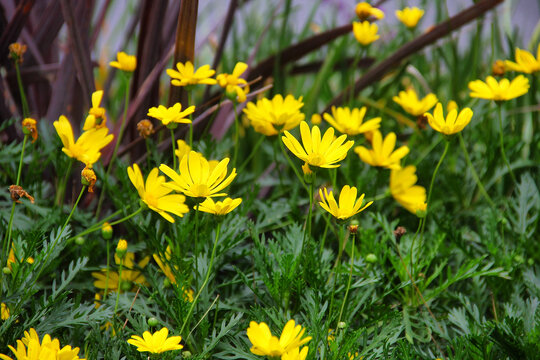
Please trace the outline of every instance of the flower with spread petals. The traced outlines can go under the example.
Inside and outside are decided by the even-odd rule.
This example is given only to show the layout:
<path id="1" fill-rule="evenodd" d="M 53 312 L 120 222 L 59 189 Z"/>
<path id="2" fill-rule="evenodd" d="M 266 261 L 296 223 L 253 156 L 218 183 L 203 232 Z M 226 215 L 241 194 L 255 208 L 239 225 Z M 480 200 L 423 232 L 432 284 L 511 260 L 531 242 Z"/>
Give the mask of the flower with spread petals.
<path id="1" fill-rule="evenodd" d="M 381 118 L 377 117 L 364 122 L 364 118 L 367 110 L 366 106 L 359 109 L 354 107 L 352 111 L 347 107 L 338 107 L 332 106 L 332 115 L 324 113 L 323 116 L 326 121 L 341 133 L 353 136 L 378 129 L 380 126 Z"/>
<path id="2" fill-rule="evenodd" d="M 0 305 L 0 319 L 3 320 L 7 320 L 10 316 L 10 311 L 6 304 L 2 302 Z"/>
<path id="3" fill-rule="evenodd" d="M 508 60 L 505 61 L 506 69 L 508 70 L 520 72 L 530 74 L 535 73 L 540 71 L 540 43 L 537 49 L 537 53 L 536 58 L 528 51 L 516 48 L 515 53 L 515 62 Z"/>
<path id="4" fill-rule="evenodd" d="M 161 353 L 168 351 L 177 350 L 184 348 L 180 343 L 182 339 L 181 336 L 176 336 L 168 337 L 169 330 L 165 327 L 158 331 L 153 334 L 147 331 L 144 332 L 142 337 L 136 335 L 132 335 L 130 339 L 126 341 L 132 345 L 136 346 L 139 352 L 148 352 L 156 354 Z"/>
<path id="5" fill-rule="evenodd" d="M 188 155 L 183 157 L 180 163 L 179 174 L 165 164 L 161 164 L 159 169 L 167 175 L 173 181 L 165 184 L 170 188 L 183 193 L 187 196 L 195 198 L 201 198 L 221 196 L 226 196 L 226 193 L 220 193 L 223 189 L 227 187 L 237 175 L 235 167 L 227 178 L 227 166 L 230 160 L 228 157 L 220 161 L 215 168 L 211 169 L 208 160 L 198 153 L 194 151 L 190 151 Z"/>
<path id="6" fill-rule="evenodd" d="M 502 79 L 498 82 L 494 77 L 490 76 L 486 77 L 486 82 L 479 80 L 469 82 L 468 86 L 471 91 L 470 96 L 475 98 L 479 98 L 497 101 L 506 101 L 523 95 L 527 93 L 529 88 L 529 80 L 521 74 L 511 81 L 505 78 Z"/>
<path id="7" fill-rule="evenodd" d="M 176 284 L 177 282 L 176 277 L 175 277 L 171 267 L 169 264 L 171 263 L 171 256 L 172 254 L 170 246 L 167 246 L 165 253 L 163 255 L 154 253 L 153 256 L 154 259 L 163 273 L 167 277 L 171 284 Z M 185 301 L 193 302 L 194 298 L 194 291 L 191 289 L 186 289 L 183 287 L 181 288 L 184 290 L 183 297 Z M 175 270 L 178 270 L 178 267 L 175 265 L 173 265 Z"/>
<path id="8" fill-rule="evenodd" d="M 69 346 L 60 347 L 60 343 L 58 339 L 52 339 L 50 335 L 46 333 L 41 342 L 35 329 L 31 328 L 29 332 L 25 331 L 23 339 L 17 340 L 17 349 L 10 345 L 8 347 L 13 353 L 17 360 L 86 360 L 78 358 L 79 348 L 77 347 L 73 348 Z M 14 360 L 4 354 L 0 354 L 0 359 L 5 360 Z"/>
<path id="9" fill-rule="evenodd" d="M 430 93 L 420 100 L 418 97 L 416 92 L 411 87 L 405 91 L 400 91 L 398 95 L 393 97 L 393 101 L 397 103 L 408 113 L 412 115 L 417 117 L 422 115 L 429 110 L 437 103 L 438 100 L 435 94 Z"/>
<path id="10" fill-rule="evenodd" d="M 215 70 L 210 69 L 210 65 L 204 65 L 195 71 L 194 65 L 189 60 L 184 64 L 180 62 L 176 63 L 177 70 L 171 69 L 166 70 L 167 74 L 171 77 L 171 84 L 175 86 L 186 86 L 200 84 L 214 85 L 217 81 L 211 77 L 215 74 Z"/>
<path id="11" fill-rule="evenodd" d="M 241 198 L 234 199 L 230 198 L 227 198 L 221 201 L 214 202 L 213 198 L 208 198 L 198 205 L 198 210 L 204 212 L 220 216 L 226 215 L 232 211 L 241 204 L 242 200 Z"/>
<path id="12" fill-rule="evenodd" d="M 270 100 L 266 98 L 258 100 L 256 104 L 252 102 L 247 103 L 246 107 L 243 111 L 246 116 L 249 120 L 256 131 L 267 136 L 277 135 L 278 133 L 295 128 L 306 116 L 300 110 L 304 104 L 301 97 L 297 100 L 292 95 L 288 95 L 284 98 L 279 93 Z"/>
<path id="13" fill-rule="evenodd" d="M 172 106 L 168 108 L 162 105 L 155 107 L 150 108 L 147 115 L 155 118 L 159 120 L 166 126 L 176 126 L 177 123 L 191 124 L 193 122 L 186 117 L 193 113 L 195 110 L 195 106 L 191 106 L 186 109 L 183 112 L 181 103 L 177 103 Z"/>
<path id="14" fill-rule="evenodd" d="M 95 173 L 91 166 L 87 165 L 86 165 L 84 169 L 81 172 L 81 183 L 86 186 L 88 186 L 88 190 L 91 194 L 93 191 L 94 186 L 97 180 L 97 178 Z"/>
<path id="15" fill-rule="evenodd" d="M 249 91 L 249 86 L 246 80 L 240 77 L 247 69 L 248 65 L 242 62 L 238 62 L 235 66 L 233 70 L 232 74 L 225 73 L 217 75 L 216 79 L 218 84 L 223 88 L 224 88 L 230 99 L 235 99 L 239 102 L 243 102 L 246 101 L 246 96 Z"/>
<path id="16" fill-rule="evenodd" d="M 411 29 L 416 27 L 418 23 L 424 14 L 424 10 L 422 10 L 416 7 L 406 7 L 402 10 L 396 10 L 395 14 L 398 19 L 406 26 Z"/>
<path id="17" fill-rule="evenodd" d="M 453 109 L 448 113 L 446 118 L 444 118 L 442 104 L 438 103 L 435 108 L 433 115 L 429 113 L 425 113 L 425 117 L 426 116 L 431 127 L 435 130 L 443 134 L 447 135 L 451 135 L 461 131 L 468 125 L 471 120 L 473 113 L 470 108 L 465 108 L 461 110 L 458 115 L 457 109 Z"/>
<path id="18" fill-rule="evenodd" d="M 112 134 L 108 134 L 108 128 L 92 129 L 88 131 L 84 131 L 82 135 L 75 141 L 74 140 L 73 130 L 69 121 L 65 116 L 61 115 L 58 121 L 55 121 L 53 124 L 63 144 L 62 151 L 71 158 L 74 158 L 88 165 L 92 165 L 99 160 L 101 153 L 100 151 L 113 140 L 114 136 Z"/>
<path id="19" fill-rule="evenodd" d="M 154 133 L 154 130 L 153 125 L 151 121 L 147 119 L 143 119 L 137 123 L 137 130 L 139 133 L 139 135 L 145 139 L 147 138 Z"/>
<path id="20" fill-rule="evenodd" d="M 102 268 L 100 272 L 92 272 L 92 276 L 95 278 L 94 285 L 97 288 L 105 290 L 106 287 L 108 292 L 115 292 L 119 291 L 121 293 L 128 291 L 133 291 L 136 289 L 136 285 L 146 285 L 147 283 L 145 278 L 141 271 L 135 269 L 135 254 L 132 252 L 127 252 L 124 259 L 121 259 L 116 253 L 114 257 L 116 265 L 124 264 L 121 273 L 121 277 L 120 279 L 118 273 L 109 269 L 108 274 L 108 280 L 107 277 L 107 268 Z M 151 257 L 147 256 L 137 263 L 137 268 L 143 269 L 148 263 Z"/>
<path id="21" fill-rule="evenodd" d="M 147 178 L 146 183 L 144 183 L 142 174 L 138 165 L 133 163 L 133 167 L 127 167 L 128 175 L 132 183 L 136 188 L 141 199 L 150 209 L 158 213 L 168 221 L 174 223 L 174 218 L 169 213 L 182 217 L 184 213 L 188 213 L 189 209 L 185 203 L 185 196 L 178 194 L 170 194 L 173 190 L 165 186 L 165 178 L 162 176 L 158 176 L 159 172 L 157 168 L 152 169 Z"/>
<path id="22" fill-rule="evenodd" d="M 384 12 L 377 8 L 371 6 L 369 3 L 365 2 L 360 2 L 355 6 L 355 10 L 356 14 L 361 21 L 367 20 L 371 17 L 375 18 L 375 19 L 379 20 L 384 18 Z"/>
<path id="23" fill-rule="evenodd" d="M 302 350 L 301 351 L 299 347 L 297 348 L 292 349 L 288 352 L 283 354 L 281 358 L 281 360 L 304 360 L 307 356 L 309 349 L 307 346 L 302 348 Z"/>
<path id="24" fill-rule="evenodd" d="M 334 129 L 331 127 L 327 129 L 322 138 L 319 127 L 315 126 L 310 130 L 308 124 L 303 120 L 300 125 L 300 129 L 302 144 L 291 134 L 286 130 L 281 140 L 293 154 L 310 165 L 323 168 L 333 168 L 341 166 L 337 163 L 344 159 L 347 155 L 348 150 L 353 146 L 354 142 L 352 140 L 345 142 L 348 135 L 342 135 L 334 140 Z"/>
<path id="25" fill-rule="evenodd" d="M 35 119 L 29 118 L 25 118 L 22 122 L 23 133 L 26 135 L 30 135 L 32 138 L 32 143 L 33 143 L 37 140 L 38 136 L 38 131 L 36 125 L 37 123 Z"/>
<path id="26" fill-rule="evenodd" d="M 365 194 L 363 194 L 356 200 L 357 192 L 357 188 L 346 185 L 341 190 L 338 204 L 335 199 L 332 191 L 328 192 L 327 188 L 319 189 L 319 194 L 322 201 L 318 203 L 323 209 L 327 211 L 338 220 L 344 220 L 349 218 L 364 210 L 371 205 L 373 201 L 368 202 L 365 206 L 362 207 Z"/>
<path id="27" fill-rule="evenodd" d="M 252 344 L 250 351 L 254 354 L 257 355 L 273 357 L 278 357 L 294 349 L 298 348 L 311 340 L 310 336 L 302 338 L 306 329 L 300 325 L 296 325 L 294 320 L 289 320 L 283 330 L 279 339 L 271 334 L 271 332 L 267 324 L 263 322 L 259 323 L 251 321 L 248 329 L 247 330 L 247 335 Z"/>
<path id="28" fill-rule="evenodd" d="M 137 60 L 136 56 L 126 54 L 125 52 L 118 52 L 117 55 L 117 59 L 116 61 L 112 61 L 108 64 L 111 66 L 117 68 L 126 72 L 133 72 L 136 68 L 137 64 Z"/>
<path id="29" fill-rule="evenodd" d="M 412 213 L 415 214 L 419 211 L 426 211 L 426 189 L 420 185 L 416 185 L 417 180 L 416 171 L 416 166 L 410 165 L 400 169 L 392 169 L 390 176 L 390 191 L 395 200 L 405 208 Z"/>
<path id="30" fill-rule="evenodd" d="M 394 132 L 390 132 L 383 140 L 381 132 L 377 130 L 373 132 L 372 149 L 369 150 L 363 146 L 357 146 L 354 150 L 359 156 L 362 161 L 372 166 L 377 166 L 392 169 L 397 169 L 401 167 L 400 162 L 403 157 L 409 153 L 409 148 L 406 146 L 402 146 L 395 151 L 396 135 Z"/>
<path id="31" fill-rule="evenodd" d="M 353 22 L 353 33 L 357 41 L 363 46 L 367 46 L 375 41 L 381 37 L 377 34 L 378 28 L 377 24 L 368 22 L 367 20 L 362 22 Z"/>

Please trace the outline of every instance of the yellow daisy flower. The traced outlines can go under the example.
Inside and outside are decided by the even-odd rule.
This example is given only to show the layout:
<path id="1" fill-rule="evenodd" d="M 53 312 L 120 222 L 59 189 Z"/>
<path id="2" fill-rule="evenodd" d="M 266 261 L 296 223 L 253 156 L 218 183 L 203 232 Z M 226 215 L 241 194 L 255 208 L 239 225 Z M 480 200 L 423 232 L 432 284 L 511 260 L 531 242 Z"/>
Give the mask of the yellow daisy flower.
<path id="1" fill-rule="evenodd" d="M 310 336 L 302 338 L 306 329 L 299 325 L 295 325 L 295 320 L 289 320 L 285 326 L 279 339 L 271 334 L 271 332 L 267 324 L 263 322 L 259 323 L 251 321 L 248 329 L 247 330 L 247 335 L 252 344 L 250 351 L 254 354 L 257 355 L 272 357 L 278 357 L 294 349 L 298 348 L 311 340 Z"/>
<path id="2" fill-rule="evenodd" d="M 126 72 L 133 72 L 136 68 L 137 64 L 137 60 L 136 56 L 126 54 L 125 52 L 118 52 L 117 55 L 117 59 L 116 61 L 112 61 L 108 64 L 111 66 L 117 68 Z"/>
<path id="3" fill-rule="evenodd" d="M 300 110 L 304 104 L 301 97 L 297 100 L 292 95 L 288 95 L 284 98 L 279 94 L 274 96 L 271 100 L 265 98 L 258 100 L 256 104 L 252 102 L 247 103 L 246 107 L 243 111 L 253 126 L 254 130 L 267 136 L 277 135 L 278 133 L 295 128 L 306 116 Z"/>
<path id="4" fill-rule="evenodd" d="M 184 213 L 188 213 L 189 209 L 185 203 L 185 196 L 178 194 L 167 195 L 173 191 L 164 185 L 166 179 L 162 176 L 158 176 L 159 172 L 157 168 L 152 169 L 147 178 L 146 183 L 144 183 L 142 174 L 138 165 L 133 163 L 133 167 L 127 167 L 128 175 L 132 183 L 136 188 L 141 199 L 150 209 L 158 213 L 168 221 L 174 223 L 174 219 L 169 213 L 182 217 Z"/>
<path id="5" fill-rule="evenodd" d="M 155 107 L 150 108 L 147 115 L 155 118 L 161 121 L 165 126 L 169 126 L 169 124 L 176 126 L 177 122 L 178 123 L 190 124 L 192 121 L 186 117 L 193 113 L 195 110 L 195 106 L 191 106 L 186 109 L 183 112 L 181 103 L 177 103 L 168 108 L 162 105 Z"/>
<path id="6" fill-rule="evenodd" d="M 198 205 L 198 210 L 208 213 L 220 216 L 226 215 L 232 211 L 241 204 L 242 200 L 241 198 L 234 199 L 228 198 L 224 199 L 223 201 L 219 201 L 215 202 L 212 198 L 208 198 Z"/>
<path id="7" fill-rule="evenodd" d="M 415 185 L 417 181 L 416 170 L 416 166 L 410 165 L 400 169 L 392 169 L 390 176 L 390 191 L 395 200 L 411 213 L 416 214 L 418 210 L 425 211 L 426 209 L 426 190 L 423 186 Z"/>
<path id="8" fill-rule="evenodd" d="M 230 160 L 226 158 L 219 162 L 215 168 L 211 169 L 208 161 L 200 154 L 191 150 L 188 155 L 183 157 L 180 163 L 180 175 L 165 164 L 161 164 L 159 169 L 167 175 L 173 182 L 166 183 L 166 186 L 173 190 L 181 192 L 188 196 L 196 198 L 202 198 L 220 196 L 226 196 L 226 193 L 220 193 L 220 191 L 227 187 L 237 175 L 235 167 L 227 178 L 227 166 Z"/>
<path id="9" fill-rule="evenodd" d="M 381 37 L 377 34 L 378 28 L 377 24 L 368 22 L 367 20 L 362 22 L 353 22 L 353 33 L 358 42 L 363 46 L 367 46 L 375 41 Z"/>
<path id="10" fill-rule="evenodd" d="M 508 60 L 505 61 L 506 69 L 509 70 L 530 74 L 535 73 L 540 71 L 540 43 L 537 49 L 537 53 L 536 58 L 530 52 L 516 48 L 515 53 L 515 62 Z"/>
<path id="11" fill-rule="evenodd" d="M 332 190 L 330 194 L 325 186 L 324 190 L 324 194 L 322 189 L 319 189 L 319 194 L 321 199 L 320 206 L 336 218 L 340 220 L 344 220 L 349 218 L 364 210 L 371 205 L 373 201 L 368 202 L 363 208 L 362 205 L 365 194 L 363 194 L 356 200 L 357 192 L 357 188 L 345 184 L 340 193 L 339 206 L 335 199 Z"/>
<path id="12" fill-rule="evenodd" d="M 246 80 L 240 77 L 247 69 L 248 65 L 242 62 L 238 62 L 235 66 L 233 70 L 232 74 L 225 73 L 217 75 L 216 79 L 218 84 L 223 88 L 225 88 L 226 92 L 230 98 L 235 98 L 238 102 L 242 102 L 246 101 L 246 96 L 249 91 L 249 87 Z"/>
<path id="13" fill-rule="evenodd" d="M 450 110 L 445 120 L 444 116 L 442 104 L 438 103 L 435 108 L 433 115 L 429 113 L 424 114 L 427 118 L 430 125 L 433 129 L 443 134 L 447 135 L 451 135 L 461 131 L 468 125 L 471 120 L 473 113 L 470 108 L 465 108 L 461 110 L 458 115 L 457 109 Z"/>
<path id="14" fill-rule="evenodd" d="M 181 336 L 176 336 L 168 337 L 169 330 L 165 327 L 153 334 L 147 331 L 144 332 L 142 337 L 133 334 L 127 342 L 132 345 L 137 346 L 137 350 L 140 352 L 148 352 L 156 354 L 161 353 L 168 351 L 177 350 L 184 348 L 180 343 L 182 339 Z"/>
<path id="15" fill-rule="evenodd" d="M 353 146 L 354 142 L 353 140 L 345 142 L 347 135 L 342 135 L 334 140 L 334 129 L 330 128 L 326 131 L 321 140 L 321 135 L 319 127 L 314 125 L 310 132 L 308 124 L 304 120 L 300 124 L 300 129 L 302 146 L 294 136 L 285 130 L 282 141 L 293 154 L 310 165 L 325 168 L 333 168 L 341 166 L 336 163 L 344 159 L 347 155 L 348 150 Z"/>
<path id="16" fill-rule="evenodd" d="M 55 121 L 53 124 L 63 144 L 62 151 L 71 158 L 74 158 L 88 165 L 92 165 L 99 160 L 101 154 L 100 150 L 110 143 L 114 137 L 112 134 L 108 134 L 108 128 L 93 129 L 86 131 L 75 141 L 74 140 L 73 130 L 69 121 L 65 116 L 61 115 L 58 121 Z"/>
<path id="17" fill-rule="evenodd" d="M 416 92 L 411 87 L 405 91 L 400 91 L 398 95 L 393 97 L 393 101 L 397 103 L 408 113 L 412 115 L 417 117 L 422 115 L 429 110 L 436 104 L 438 100 L 435 94 L 430 93 L 420 100 L 419 100 Z"/>
<path id="18" fill-rule="evenodd" d="M 417 7 L 407 7 L 402 10 L 396 10 L 395 15 L 403 24 L 409 28 L 415 28 L 420 20 L 423 16 L 425 12 Z"/>
<path id="19" fill-rule="evenodd" d="M 159 254 L 153 254 L 153 257 L 159 267 L 166 277 L 167 277 L 171 284 L 176 284 L 177 282 L 176 278 L 169 264 L 171 261 L 171 254 L 172 254 L 170 246 L 167 246 L 166 250 L 164 254 L 163 253 L 164 257 Z M 192 289 L 186 289 L 183 287 L 184 292 L 183 296 L 186 301 L 193 302 L 194 296 L 193 298 L 194 292 Z M 178 269 L 175 265 L 175 269 L 178 270 Z"/>
<path id="20" fill-rule="evenodd" d="M 171 80 L 172 85 L 177 86 L 186 86 L 200 84 L 214 85 L 218 82 L 211 77 L 215 74 L 215 70 L 210 69 L 210 65 L 204 65 L 195 71 L 193 63 L 188 61 L 184 64 L 180 62 L 176 63 L 177 70 L 167 69 L 166 72 L 172 79 Z"/>
<path id="21" fill-rule="evenodd" d="M 140 285 L 147 284 L 145 277 L 139 270 L 135 270 L 135 254 L 132 252 L 126 252 L 124 260 L 120 259 L 115 253 L 115 262 L 118 266 L 123 260 L 123 267 L 121 273 L 121 279 L 119 278 L 118 273 L 109 269 L 108 280 L 107 279 L 107 269 L 103 268 L 98 272 L 91 272 L 92 276 L 95 278 L 94 285 L 96 288 L 103 289 L 108 288 L 107 292 L 116 292 L 135 291 L 136 285 L 134 284 Z M 142 269 L 148 264 L 150 257 L 146 255 L 137 265 L 138 268 Z"/>
<path id="22" fill-rule="evenodd" d="M 7 320 L 10 316 L 10 311 L 6 304 L 2 302 L 0 305 L 0 319 L 3 320 Z"/>
<path id="23" fill-rule="evenodd" d="M 371 17 L 375 18 L 375 19 L 379 20 L 384 18 L 384 12 L 377 8 L 371 6 L 369 3 L 365 2 L 360 2 L 355 6 L 355 10 L 356 14 L 361 21 L 367 20 Z"/>
<path id="24" fill-rule="evenodd" d="M 107 117 L 106 116 L 106 112 L 105 108 L 101 107 L 100 106 L 103 96 L 103 91 L 99 90 L 92 93 L 92 97 L 91 102 L 92 102 L 92 106 L 89 111 L 89 114 L 86 119 L 83 128 L 84 132 L 85 131 L 95 128 L 98 129 L 106 126 Z"/>
<path id="25" fill-rule="evenodd" d="M 390 132 L 383 140 L 381 132 L 377 130 L 373 132 L 372 149 L 369 150 L 363 146 L 357 146 L 354 150 L 359 156 L 361 160 L 372 166 L 377 166 L 392 169 L 396 169 L 400 168 L 400 160 L 409 153 L 409 148 L 406 146 L 402 146 L 395 151 L 396 135 L 394 132 Z"/>
<path id="26" fill-rule="evenodd" d="M 486 77 L 486 82 L 479 80 L 469 82 L 468 86 L 471 91 L 470 96 L 472 97 L 498 101 L 506 101 L 518 97 L 527 93 L 529 88 L 529 80 L 521 74 L 510 82 L 508 79 L 504 78 L 498 82 L 494 77 L 490 76 Z"/>
<path id="27" fill-rule="evenodd" d="M 354 107 L 352 111 L 347 107 L 338 107 L 332 106 L 332 115 L 325 113 L 322 115 L 326 121 L 341 133 L 353 136 L 370 131 L 378 129 L 380 126 L 381 118 L 377 117 L 364 122 L 364 118 L 367 110 L 366 106 L 359 109 Z"/>

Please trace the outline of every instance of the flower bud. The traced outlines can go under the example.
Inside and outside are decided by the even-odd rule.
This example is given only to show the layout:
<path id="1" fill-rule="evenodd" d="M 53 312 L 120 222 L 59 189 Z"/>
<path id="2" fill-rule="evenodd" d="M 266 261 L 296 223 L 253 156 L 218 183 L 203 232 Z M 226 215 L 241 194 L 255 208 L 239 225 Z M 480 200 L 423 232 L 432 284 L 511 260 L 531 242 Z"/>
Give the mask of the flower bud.
<path id="1" fill-rule="evenodd" d="M 186 350 L 187 351 L 183 351 L 182 353 L 182 357 L 184 358 L 188 358 L 192 356 L 192 353 L 191 352 Z"/>
<path id="2" fill-rule="evenodd" d="M 372 264 L 377 262 L 377 256 L 375 254 L 371 253 L 367 255 L 365 259 L 366 259 L 367 262 Z"/>
<path id="3" fill-rule="evenodd" d="M 36 141 L 38 137 L 38 133 L 36 125 L 37 123 L 35 119 L 29 118 L 25 118 L 22 122 L 22 129 L 24 134 L 26 135 L 30 135 L 32 138 L 32 144 Z"/>
<path id="4" fill-rule="evenodd" d="M 88 191 L 92 193 L 93 192 L 93 188 L 97 180 L 97 179 L 96 175 L 91 166 L 87 164 L 81 173 L 81 182 L 83 185 L 88 186 Z"/>
<path id="5" fill-rule="evenodd" d="M 80 236 L 79 236 L 75 238 L 75 243 L 80 246 L 83 245 L 84 245 L 85 241 L 84 237 Z"/>
<path id="6" fill-rule="evenodd" d="M 505 72 L 505 62 L 499 59 L 494 62 L 492 66 L 492 75 L 495 76 L 504 76 Z"/>
<path id="7" fill-rule="evenodd" d="M 124 239 L 120 239 L 117 245 L 116 251 L 116 255 L 121 259 L 123 259 L 125 256 L 127 252 L 128 244 L 126 240 Z"/>
<path id="8" fill-rule="evenodd" d="M 322 123 L 322 118 L 320 114 L 316 113 L 312 115 L 311 120 L 312 125 L 318 125 Z"/>
<path id="9" fill-rule="evenodd" d="M 133 288 L 133 284 L 129 281 L 127 280 L 123 280 L 121 281 L 120 282 L 120 291 L 125 292 L 129 291 Z"/>
<path id="10" fill-rule="evenodd" d="M 12 273 L 10 268 L 8 267 L 3 267 L 2 272 L 4 273 L 2 274 L 9 275 Z"/>
<path id="11" fill-rule="evenodd" d="M 304 176 L 304 180 L 307 184 L 311 184 L 313 181 L 314 176 L 313 172 L 310 168 L 308 163 L 306 161 L 303 166 L 302 164 L 302 169 Z"/>
<path id="12" fill-rule="evenodd" d="M 23 60 L 23 56 L 27 49 L 27 46 L 16 42 L 9 45 L 9 57 L 15 61 L 21 64 L 22 64 Z"/>
<path id="13" fill-rule="evenodd" d="M 146 139 L 147 138 L 154 133 L 154 130 L 153 125 L 151 121 L 147 119 L 143 119 L 137 123 L 137 131 L 139 132 L 140 136 Z"/>
<path id="14" fill-rule="evenodd" d="M 337 328 L 339 329 L 343 329 L 347 327 L 347 324 L 345 322 L 341 321 L 337 324 Z"/>
<path id="15" fill-rule="evenodd" d="M 355 224 L 353 226 L 352 221 L 351 223 L 348 227 L 349 232 L 352 234 L 356 234 L 358 231 L 358 229 L 359 225 Z"/>
<path id="16" fill-rule="evenodd" d="M 101 232 L 104 239 L 109 240 L 112 238 L 113 234 L 113 229 L 111 225 L 110 226 L 108 222 L 104 222 L 102 226 Z"/>
<path id="17" fill-rule="evenodd" d="M 158 319 L 154 318 L 156 317 L 151 317 L 147 320 L 147 324 L 152 327 L 154 327 L 158 325 L 159 323 Z"/>

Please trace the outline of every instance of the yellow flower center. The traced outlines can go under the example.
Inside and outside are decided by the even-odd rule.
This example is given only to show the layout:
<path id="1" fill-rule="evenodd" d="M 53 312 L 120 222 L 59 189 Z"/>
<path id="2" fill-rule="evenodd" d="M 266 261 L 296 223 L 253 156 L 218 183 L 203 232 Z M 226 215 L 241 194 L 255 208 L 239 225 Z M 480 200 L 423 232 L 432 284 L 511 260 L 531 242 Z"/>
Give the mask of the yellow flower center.
<path id="1" fill-rule="evenodd" d="M 308 162 L 310 165 L 317 166 L 323 165 L 325 162 L 324 156 L 323 156 L 319 153 L 312 153 L 308 155 Z"/>
<path id="2" fill-rule="evenodd" d="M 156 197 L 151 194 L 146 193 L 144 198 L 144 202 L 148 205 L 153 207 L 156 208 L 158 207 L 158 201 Z"/>
<path id="3" fill-rule="evenodd" d="M 191 189 L 191 190 L 194 194 L 195 195 L 199 197 L 205 197 L 209 195 L 209 189 L 207 184 L 194 184 Z"/>

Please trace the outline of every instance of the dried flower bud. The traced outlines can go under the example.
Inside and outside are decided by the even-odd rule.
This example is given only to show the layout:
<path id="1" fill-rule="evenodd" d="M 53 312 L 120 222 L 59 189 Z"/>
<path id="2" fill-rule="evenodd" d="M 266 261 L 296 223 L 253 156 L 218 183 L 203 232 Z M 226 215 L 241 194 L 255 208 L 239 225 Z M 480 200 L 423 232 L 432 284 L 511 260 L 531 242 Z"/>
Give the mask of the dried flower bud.
<path id="1" fill-rule="evenodd" d="M 113 229 L 111 225 L 107 222 L 104 222 L 101 229 L 102 237 L 107 240 L 111 239 L 113 234 Z"/>
<path id="2" fill-rule="evenodd" d="M 29 135 L 33 138 L 32 143 L 36 141 L 38 137 L 38 133 L 36 125 L 37 124 L 36 120 L 35 120 L 31 118 L 25 118 L 22 122 L 22 126 L 23 132 L 25 135 Z"/>
<path id="3" fill-rule="evenodd" d="M 428 118 L 424 114 L 417 116 L 417 120 L 416 122 L 418 129 L 423 130 L 425 129 L 428 123 Z"/>
<path id="4" fill-rule="evenodd" d="M 29 199 L 31 203 L 34 203 L 34 198 L 27 193 L 21 186 L 17 185 L 10 185 L 9 188 L 11 199 L 17 203 L 21 203 L 22 202 L 18 200 L 22 197 L 25 197 Z"/>
<path id="5" fill-rule="evenodd" d="M 93 192 L 93 188 L 97 180 L 96 174 L 95 173 L 92 168 L 88 166 L 87 164 L 83 170 L 82 169 L 81 176 L 81 183 L 84 185 L 88 186 L 88 191 L 92 193 Z"/>
<path id="6" fill-rule="evenodd" d="M 402 236 L 406 233 L 406 229 L 404 227 L 400 226 L 398 226 L 393 232 L 394 236 L 397 242 L 398 241 L 399 241 Z"/>
<path id="7" fill-rule="evenodd" d="M 128 244 L 126 240 L 124 239 L 120 239 L 117 245 L 116 251 L 116 255 L 121 259 L 123 259 L 125 256 L 127 252 Z"/>
<path id="8" fill-rule="evenodd" d="M 503 76 L 505 73 L 505 65 L 504 61 L 500 60 L 497 60 L 493 63 L 492 68 L 492 75 L 495 76 Z"/>
<path id="9" fill-rule="evenodd" d="M 9 57 L 15 61 L 21 64 L 22 64 L 23 60 L 23 56 L 27 49 L 27 46 L 16 42 L 9 45 Z"/>
<path id="10" fill-rule="evenodd" d="M 307 184 L 311 184 L 313 181 L 314 176 L 313 172 L 309 166 L 309 165 L 306 161 L 303 166 L 302 164 L 302 170 L 304 175 L 304 179 Z"/>
<path id="11" fill-rule="evenodd" d="M 141 137 L 145 138 L 146 139 L 147 138 L 154 133 L 154 130 L 153 125 L 151 121 L 147 119 L 144 119 L 137 123 L 137 129 Z"/>
<path id="12" fill-rule="evenodd" d="M 349 232 L 352 234 L 356 234 L 358 231 L 359 225 L 354 225 L 350 224 L 348 227 Z"/>

